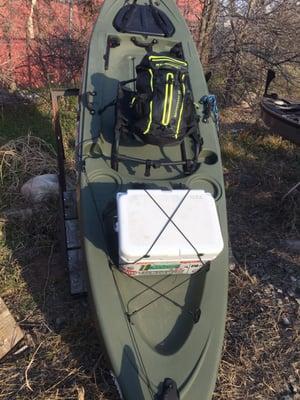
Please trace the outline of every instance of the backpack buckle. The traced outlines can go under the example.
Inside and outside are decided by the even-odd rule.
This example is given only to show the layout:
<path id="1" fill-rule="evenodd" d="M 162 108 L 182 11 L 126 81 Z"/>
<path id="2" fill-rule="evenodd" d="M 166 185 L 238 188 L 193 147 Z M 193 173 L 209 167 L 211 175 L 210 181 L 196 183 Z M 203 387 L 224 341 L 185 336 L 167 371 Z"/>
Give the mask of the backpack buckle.
<path id="1" fill-rule="evenodd" d="M 148 177 L 152 174 L 150 174 L 152 163 L 152 161 L 150 160 L 146 160 L 145 167 L 145 174 L 143 174 L 147 177 Z"/>
<path id="2" fill-rule="evenodd" d="M 157 160 L 158 161 L 150 160 L 146 160 L 145 165 L 145 174 L 143 174 L 147 177 L 148 177 L 152 174 L 150 174 L 151 168 L 152 167 L 155 169 L 160 168 L 162 164 L 161 161 Z"/>

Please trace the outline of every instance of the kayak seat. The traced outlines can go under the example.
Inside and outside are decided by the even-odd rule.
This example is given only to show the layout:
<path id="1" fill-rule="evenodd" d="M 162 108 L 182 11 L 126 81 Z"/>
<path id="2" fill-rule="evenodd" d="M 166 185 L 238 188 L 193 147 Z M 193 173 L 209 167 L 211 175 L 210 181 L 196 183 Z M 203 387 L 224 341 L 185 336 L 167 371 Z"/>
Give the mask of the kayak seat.
<path id="1" fill-rule="evenodd" d="M 300 103 L 296 103 L 290 102 L 286 100 L 282 99 L 275 99 L 266 98 L 266 102 L 267 104 L 275 109 L 277 109 L 284 112 L 291 112 L 295 113 L 300 111 Z"/>
<path id="2" fill-rule="evenodd" d="M 176 29 L 166 14 L 153 5 L 151 0 L 148 5 L 144 5 L 136 4 L 136 0 L 131 4 L 126 4 L 119 10 L 114 19 L 113 24 L 114 28 L 119 32 L 145 35 L 169 37 L 173 36 Z"/>

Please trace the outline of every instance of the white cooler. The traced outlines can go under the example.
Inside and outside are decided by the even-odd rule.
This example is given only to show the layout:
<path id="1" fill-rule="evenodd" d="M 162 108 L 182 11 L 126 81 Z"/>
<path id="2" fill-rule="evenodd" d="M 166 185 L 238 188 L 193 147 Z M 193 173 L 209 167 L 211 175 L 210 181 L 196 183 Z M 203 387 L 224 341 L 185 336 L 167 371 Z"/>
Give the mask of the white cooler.
<path id="1" fill-rule="evenodd" d="M 117 226 L 119 243 L 119 266 L 126 273 L 131 275 L 195 273 L 205 263 L 213 260 L 219 255 L 223 248 L 223 240 L 215 201 L 211 194 L 200 190 L 173 190 L 169 191 L 163 190 L 129 190 L 125 193 L 117 193 L 117 204 L 118 222 Z M 168 221 L 174 212 L 172 219 L 168 224 Z"/>

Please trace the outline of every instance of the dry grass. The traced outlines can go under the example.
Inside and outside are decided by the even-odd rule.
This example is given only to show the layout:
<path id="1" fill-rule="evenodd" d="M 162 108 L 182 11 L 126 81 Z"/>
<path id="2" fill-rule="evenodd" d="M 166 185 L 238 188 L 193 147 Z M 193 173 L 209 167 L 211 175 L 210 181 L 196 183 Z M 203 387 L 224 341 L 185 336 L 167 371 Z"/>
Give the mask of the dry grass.
<path id="1" fill-rule="evenodd" d="M 59 255 L 58 220 L 58 211 L 56 202 L 51 202 L 32 209 L 32 213 L 12 214 L 4 212 L 8 209 L 16 209 L 21 208 L 26 210 L 33 206 L 25 203 L 20 194 L 20 187 L 30 177 L 39 174 L 57 172 L 56 157 L 52 147 L 37 137 L 28 136 L 12 140 L 0 148 L 1 181 L 1 213 L 6 216 L 1 219 L 0 253 L 0 293 L 26 334 L 26 339 L 17 347 L 24 349 L 18 354 L 12 353 L 0 362 L 0 400 L 33 399 L 46 400 L 55 399 L 104 399 L 106 395 L 113 399 L 114 389 L 109 372 L 105 367 L 97 336 L 91 321 L 86 299 L 78 299 L 70 297 L 68 277 Z"/>
<path id="2" fill-rule="evenodd" d="M 296 400 L 297 379 L 299 383 L 299 306 L 296 299 L 300 285 L 299 266 L 299 255 L 290 253 L 281 244 L 284 239 L 299 238 L 299 187 L 282 202 L 282 197 L 299 179 L 299 150 L 289 143 L 267 133 L 263 127 L 255 122 L 254 114 L 235 109 L 228 109 L 223 114 L 222 143 L 228 203 L 230 229 L 233 251 L 238 264 L 230 274 L 229 309 L 223 357 L 214 400 L 266 400 L 281 399 L 286 393 Z M 59 239 L 57 235 L 57 204 L 46 204 L 42 210 L 26 218 L 9 218 L 2 222 L 3 233 L 0 237 L 0 293 L 25 332 L 26 338 L 19 348 L 26 344 L 27 348 L 18 354 L 12 353 L 0 362 L 0 400 L 111 400 L 118 399 L 100 347 L 85 298 L 72 298 L 69 294 L 68 277 L 59 254 Z M 32 175 L 56 171 L 55 157 L 52 148 L 36 137 L 27 137 L 8 143 L 0 149 L 1 180 L 1 212 L 6 208 L 19 207 L 22 201 L 19 195 L 20 185 Z M 283 324 L 284 317 L 290 321 L 288 325 Z M 66 127 L 72 129 L 66 116 Z"/>
<path id="3" fill-rule="evenodd" d="M 282 243 L 287 239 L 299 239 L 300 217 L 300 191 L 296 190 L 283 200 L 284 195 L 299 181 L 300 171 L 300 153 L 298 148 L 290 143 L 270 134 L 255 118 L 254 112 L 238 108 L 226 110 L 223 114 L 222 146 L 225 170 L 229 219 L 229 227 L 233 251 L 237 261 L 237 266 L 230 274 L 229 307 L 225 342 L 215 399 L 221 400 L 258 399 L 282 399 L 286 395 L 293 399 L 299 398 L 300 349 L 299 320 L 300 256 L 291 252 Z"/>
<path id="4" fill-rule="evenodd" d="M 22 184 L 31 177 L 34 176 L 46 173 L 56 173 L 57 171 L 56 155 L 54 149 L 46 142 L 38 137 L 28 135 L 28 136 L 15 139 L 8 142 L 0 147 L 0 183 L 2 187 L 0 209 L 11 204 L 16 204 L 17 200 L 24 201 L 20 198 L 19 191 Z"/>
<path id="5" fill-rule="evenodd" d="M 248 272 L 245 267 L 238 267 L 231 275 L 229 310 L 226 338 L 215 398 L 227 400 L 232 399 L 280 399 L 286 394 L 290 394 L 294 391 L 299 390 L 299 347 L 300 343 L 299 334 L 299 325 L 297 326 L 298 305 L 292 299 L 279 295 L 274 285 L 263 282 Z M 282 322 L 283 316 L 288 317 L 291 322 L 291 326 L 285 326 Z"/>

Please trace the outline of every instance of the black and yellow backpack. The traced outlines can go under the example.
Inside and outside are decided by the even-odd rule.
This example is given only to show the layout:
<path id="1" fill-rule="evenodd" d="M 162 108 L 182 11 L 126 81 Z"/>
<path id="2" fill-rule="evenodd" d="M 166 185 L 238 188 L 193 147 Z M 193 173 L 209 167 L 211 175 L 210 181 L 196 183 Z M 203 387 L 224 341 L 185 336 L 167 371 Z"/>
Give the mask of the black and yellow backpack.
<path id="1" fill-rule="evenodd" d="M 168 53 L 159 54 L 155 53 L 150 53 L 143 58 L 140 64 L 136 69 L 137 74 L 136 83 L 136 92 L 132 100 L 132 105 L 133 115 L 132 126 L 135 132 L 147 143 L 166 145 L 175 144 L 182 141 L 183 138 L 190 133 L 191 129 L 195 128 L 195 112 L 193 100 L 189 82 L 188 65 L 186 61 L 175 57 Z"/>
<path id="2" fill-rule="evenodd" d="M 197 160 L 202 144 L 202 140 L 198 127 L 199 118 L 196 112 L 190 81 L 187 61 L 176 52 L 171 49 L 171 51 L 162 53 L 148 52 L 136 68 L 136 78 L 129 81 L 123 82 L 119 85 L 119 91 L 116 104 L 115 142 L 113 146 L 112 167 L 116 168 L 120 138 L 125 134 L 133 136 L 142 142 L 160 146 L 181 145 L 184 154 L 184 138 L 190 136 L 194 142 L 194 160 L 184 160 L 175 164 L 189 164 L 185 170 L 192 172 L 197 164 Z M 134 82 L 135 90 L 128 89 L 127 84 Z"/>

